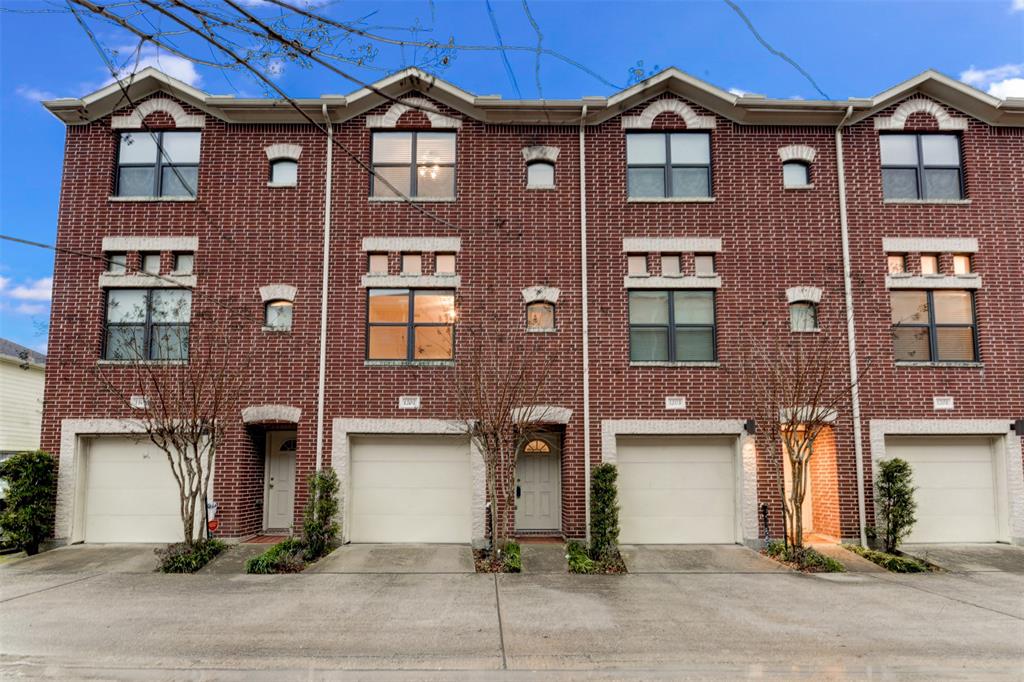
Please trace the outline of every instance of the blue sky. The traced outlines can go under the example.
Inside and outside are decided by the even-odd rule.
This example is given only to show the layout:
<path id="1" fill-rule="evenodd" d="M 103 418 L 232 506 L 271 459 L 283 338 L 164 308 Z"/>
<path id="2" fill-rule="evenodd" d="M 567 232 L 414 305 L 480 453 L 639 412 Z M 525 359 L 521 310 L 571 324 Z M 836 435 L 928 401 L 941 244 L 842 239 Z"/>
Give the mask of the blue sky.
<path id="1" fill-rule="evenodd" d="M 508 66 L 495 51 L 458 52 L 439 75 L 472 92 L 515 97 L 575 98 L 586 95 L 607 95 L 628 84 L 631 74 L 675 66 L 720 87 L 781 97 L 818 98 L 817 92 L 794 68 L 764 49 L 726 2 L 563 2 L 530 0 L 529 8 L 543 36 L 543 45 L 579 62 L 600 78 L 552 57 L 541 58 L 538 90 L 535 57 L 530 53 L 508 53 Z M 1024 96 L 1024 0 L 917 2 L 760 2 L 737 0 L 762 35 L 775 47 L 798 61 L 832 99 L 873 95 L 930 67 L 1000 96 Z M 88 39 L 68 13 L 26 11 L 61 9 L 63 2 L 0 2 L 0 64 L 0 233 L 53 244 L 55 236 L 65 128 L 39 105 L 39 100 L 55 96 L 79 96 L 103 85 L 111 76 Z M 534 46 L 539 38 L 520 1 L 491 0 L 493 24 L 486 0 L 455 2 L 421 0 L 417 2 L 327 2 L 316 10 L 345 22 L 362 17 L 364 27 L 392 37 L 478 45 L 496 45 L 495 22 L 505 45 Z M 45 350 L 53 258 L 50 252 L 0 241 L 0 335 L 38 350 Z M 266 93 L 252 77 L 201 66 L 146 48 L 140 59 L 211 93 L 262 96 Z M 310 69 L 291 62 L 270 64 L 275 82 L 293 97 L 357 90 L 352 83 L 321 68 Z M 356 77 L 368 82 L 423 59 L 422 50 L 381 47 L 368 68 L 345 67 Z M 135 41 L 106 23 L 90 22 L 103 45 L 110 49 L 134 47 Z M 277 11 L 254 0 L 243 0 L 259 14 L 271 18 Z M 160 26 L 155 14 L 145 17 Z"/>

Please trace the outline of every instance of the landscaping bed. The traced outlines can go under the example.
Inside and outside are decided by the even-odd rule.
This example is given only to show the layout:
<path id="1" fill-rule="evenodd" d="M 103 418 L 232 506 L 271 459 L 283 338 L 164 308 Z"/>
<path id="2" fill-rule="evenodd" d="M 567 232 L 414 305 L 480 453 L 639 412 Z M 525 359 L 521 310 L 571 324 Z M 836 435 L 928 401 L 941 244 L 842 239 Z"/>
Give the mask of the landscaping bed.
<path id="1" fill-rule="evenodd" d="M 833 558 L 824 555 L 812 548 L 805 547 L 798 550 L 779 541 L 772 541 L 761 553 L 793 569 L 808 573 L 828 573 L 845 572 L 846 570 L 842 563 Z"/>
<path id="2" fill-rule="evenodd" d="M 894 554 L 853 545 L 843 545 L 843 548 L 860 556 L 892 572 L 901 573 L 920 573 L 938 570 L 935 566 L 916 558 L 901 554 Z"/>
<path id="3" fill-rule="evenodd" d="M 505 552 L 496 554 L 489 549 L 474 549 L 473 553 L 475 569 L 477 573 L 518 573 L 522 572 L 521 551 L 519 543 L 511 542 L 506 545 Z"/>
<path id="4" fill-rule="evenodd" d="M 197 540 L 191 547 L 182 542 L 155 549 L 155 553 L 159 559 L 159 571 L 165 573 L 195 573 L 228 548 L 228 544 L 216 539 Z"/>
<path id="5" fill-rule="evenodd" d="M 585 547 L 580 542 L 570 541 L 566 546 L 566 556 L 570 573 L 581 574 L 624 574 L 628 572 L 625 564 L 617 548 L 612 548 L 606 551 L 597 559 L 591 558 Z"/>

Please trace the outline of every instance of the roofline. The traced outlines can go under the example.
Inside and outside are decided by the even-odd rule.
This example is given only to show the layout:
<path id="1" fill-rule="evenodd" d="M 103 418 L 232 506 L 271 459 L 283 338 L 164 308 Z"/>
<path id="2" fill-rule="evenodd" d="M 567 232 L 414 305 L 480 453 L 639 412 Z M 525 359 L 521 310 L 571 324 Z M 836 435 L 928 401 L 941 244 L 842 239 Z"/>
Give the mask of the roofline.
<path id="1" fill-rule="evenodd" d="M 29 369 L 36 369 L 45 370 L 46 365 L 45 363 L 41 363 L 31 358 L 26 359 L 5 353 L 0 353 L 0 362 L 4 362 L 10 364 L 14 364 L 23 367 L 27 365 Z"/>

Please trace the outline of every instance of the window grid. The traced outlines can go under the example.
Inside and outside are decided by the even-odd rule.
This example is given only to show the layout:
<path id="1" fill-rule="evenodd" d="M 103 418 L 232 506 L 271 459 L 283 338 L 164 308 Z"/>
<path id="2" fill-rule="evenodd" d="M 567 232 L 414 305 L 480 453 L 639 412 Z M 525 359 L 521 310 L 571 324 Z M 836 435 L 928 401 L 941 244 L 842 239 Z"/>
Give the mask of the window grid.
<path id="1" fill-rule="evenodd" d="M 629 133 L 629 135 L 659 135 L 664 138 L 665 148 L 665 164 L 627 163 L 627 194 L 632 197 L 629 191 L 628 182 L 628 169 L 663 169 L 664 175 L 662 197 L 667 198 L 677 197 L 682 198 L 694 198 L 683 195 L 675 195 L 673 191 L 672 174 L 673 169 L 705 169 L 707 176 L 707 194 L 698 196 L 709 197 L 713 196 L 711 155 L 709 134 L 700 132 L 652 132 L 648 133 Z M 703 136 L 708 138 L 708 164 L 676 164 L 672 162 L 671 149 L 671 139 L 672 135 L 680 135 Z M 644 195 L 638 195 L 634 198 L 644 198 Z"/>
<path id="2" fill-rule="evenodd" d="M 411 133 L 411 154 L 409 163 L 385 162 L 379 163 L 371 160 L 374 172 L 379 168 L 400 168 L 409 167 L 410 179 L 409 198 L 439 198 L 432 195 L 421 197 L 418 190 L 418 169 L 419 165 L 417 144 L 420 132 L 416 131 L 401 131 Z M 442 168 L 451 168 L 453 176 L 451 197 L 454 197 L 457 184 L 457 173 L 456 169 L 457 153 L 457 146 L 453 153 L 453 161 L 449 163 L 434 163 L 430 165 Z M 375 174 L 370 173 L 370 197 L 389 197 L 389 194 L 378 194 L 376 185 L 378 179 Z M 443 131 L 431 130 L 430 133 L 449 132 L 455 138 L 455 133 L 451 131 Z M 392 190 L 382 183 L 383 191 L 390 193 Z M 449 198 L 448 195 L 440 198 Z M 371 138 L 371 149 L 373 144 Z"/>
<path id="3" fill-rule="evenodd" d="M 927 323 L 893 323 L 892 329 L 919 329 L 928 335 L 929 357 L 925 359 L 907 358 L 895 358 L 899 362 L 941 362 L 964 363 L 977 362 L 979 358 L 977 327 L 977 318 L 974 293 L 970 293 L 972 319 L 972 323 L 937 323 L 934 299 L 934 290 L 925 290 L 919 293 L 925 293 L 928 318 Z M 949 360 L 939 357 L 938 346 L 938 329 L 970 329 L 972 334 L 972 360 Z M 915 290 L 899 290 L 909 292 Z"/>
<path id="4" fill-rule="evenodd" d="M 896 199 L 905 198 L 928 199 L 926 191 L 925 174 L 926 170 L 957 170 L 959 193 L 958 199 L 963 199 L 965 195 L 964 186 L 964 179 L 962 169 L 962 157 L 957 165 L 924 164 L 922 138 L 929 136 L 926 134 L 911 134 L 915 141 L 917 165 L 889 164 L 882 164 L 883 175 L 886 170 L 911 170 L 915 172 L 916 186 L 916 197 L 883 197 Z M 962 146 L 959 136 L 950 136 L 956 138 L 958 155 L 962 155 Z M 909 135 L 904 132 L 899 135 Z"/>
<path id="5" fill-rule="evenodd" d="M 677 360 L 676 343 L 676 331 L 689 329 L 700 330 L 711 330 L 712 356 L 705 361 L 713 362 L 717 360 L 717 333 L 715 297 L 714 290 L 667 290 L 668 324 L 648 323 L 629 323 L 630 332 L 635 329 L 662 330 L 667 331 L 667 362 L 682 362 Z M 712 302 L 712 324 L 700 323 L 675 323 L 675 294 L 681 293 L 699 292 L 710 293 Z M 630 361 L 638 361 L 633 359 L 632 334 L 630 334 Z M 647 360 L 638 360 L 642 362 Z"/>
<path id="6" fill-rule="evenodd" d="M 193 197 L 197 196 L 198 182 L 198 172 L 196 173 L 194 186 L 191 186 L 185 175 L 179 171 L 196 169 L 198 171 L 199 163 L 169 163 L 168 158 L 164 150 L 164 140 L 165 132 L 143 131 L 134 131 L 126 134 L 131 135 L 147 134 L 155 137 L 156 147 L 156 157 L 153 163 L 122 163 L 120 159 L 120 146 L 118 153 L 117 173 L 115 179 L 115 196 L 121 196 L 121 169 L 130 168 L 154 168 L 153 190 L 151 196 L 163 196 L 163 169 L 174 169 L 175 179 L 182 184 L 187 196 Z M 176 130 L 168 134 L 199 131 Z"/>
<path id="7" fill-rule="evenodd" d="M 446 327 L 451 329 L 451 345 L 448 358 L 440 361 L 446 361 L 454 358 L 455 330 L 453 322 L 415 322 L 415 299 L 418 294 L 446 294 L 451 296 L 454 304 L 454 290 L 446 289 L 372 289 L 367 291 L 367 322 L 364 342 L 366 350 L 365 359 L 374 360 L 411 361 L 416 360 L 425 361 L 438 360 L 434 358 L 417 358 L 415 349 L 416 329 L 421 328 L 442 328 Z M 377 358 L 371 357 L 371 347 L 370 332 L 373 327 L 406 328 L 406 354 L 404 358 Z M 404 295 L 408 297 L 407 301 L 408 315 L 406 320 L 401 322 L 370 322 L 370 301 L 374 292 L 385 292 L 390 295 Z"/>
<path id="8" fill-rule="evenodd" d="M 188 360 L 189 354 L 189 343 L 190 321 L 158 322 L 153 321 L 153 307 L 152 300 L 155 289 L 144 289 L 145 320 L 129 322 L 109 322 L 109 303 L 111 292 L 132 291 L 134 289 L 107 289 L 105 300 L 106 308 L 104 316 L 103 358 L 109 360 L 123 360 L 127 361 L 146 360 Z M 143 331 L 141 357 L 128 358 L 116 357 L 111 357 L 112 348 L 110 343 L 111 329 L 128 329 L 141 327 Z M 176 327 L 182 328 L 185 341 L 180 357 L 170 358 L 160 357 L 159 353 L 154 353 L 153 340 L 159 338 L 159 329 Z"/>

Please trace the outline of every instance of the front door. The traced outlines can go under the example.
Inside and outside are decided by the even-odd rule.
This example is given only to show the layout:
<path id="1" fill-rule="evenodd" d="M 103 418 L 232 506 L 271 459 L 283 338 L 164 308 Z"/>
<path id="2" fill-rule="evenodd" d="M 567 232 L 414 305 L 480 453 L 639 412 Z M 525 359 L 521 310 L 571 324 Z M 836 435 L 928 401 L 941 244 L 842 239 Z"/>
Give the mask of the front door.
<path id="1" fill-rule="evenodd" d="M 275 431 L 269 433 L 267 438 L 268 446 L 266 473 L 266 527 L 270 529 L 287 529 L 292 527 L 294 520 L 295 470 L 296 436 L 295 432 Z"/>
<path id="2" fill-rule="evenodd" d="M 531 440 L 522 449 L 517 459 L 516 506 L 516 530 L 560 530 L 560 456 L 557 437 L 551 436 Z"/>

